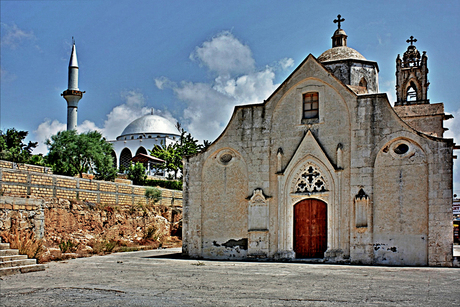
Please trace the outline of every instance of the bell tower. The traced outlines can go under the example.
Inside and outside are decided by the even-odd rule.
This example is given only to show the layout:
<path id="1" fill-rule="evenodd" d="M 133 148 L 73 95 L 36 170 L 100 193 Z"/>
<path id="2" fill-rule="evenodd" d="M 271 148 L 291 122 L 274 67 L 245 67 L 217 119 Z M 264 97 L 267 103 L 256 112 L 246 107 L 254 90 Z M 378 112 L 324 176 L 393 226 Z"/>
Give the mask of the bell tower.
<path id="1" fill-rule="evenodd" d="M 409 45 L 401 60 L 399 53 L 396 60 L 396 93 L 397 101 L 395 102 L 394 109 L 398 116 L 414 129 L 420 132 L 437 137 L 443 137 L 443 132 L 448 129 L 443 127 L 443 121 L 453 117 L 452 115 L 444 113 L 444 107 L 443 103 L 437 103 L 431 104 L 427 94 L 429 84 L 428 79 L 427 56 L 424 50 L 421 56 L 414 43 L 418 41 L 412 36 L 406 41 Z"/>
<path id="2" fill-rule="evenodd" d="M 426 51 L 423 51 L 422 57 L 414 44 L 417 40 L 412 36 L 405 42 L 410 43 L 401 60 L 399 53 L 396 60 L 396 88 L 397 100 L 395 103 L 396 106 L 400 105 L 429 104 L 429 101 L 427 97 L 427 93 L 429 84 L 427 76 L 428 74 Z"/>

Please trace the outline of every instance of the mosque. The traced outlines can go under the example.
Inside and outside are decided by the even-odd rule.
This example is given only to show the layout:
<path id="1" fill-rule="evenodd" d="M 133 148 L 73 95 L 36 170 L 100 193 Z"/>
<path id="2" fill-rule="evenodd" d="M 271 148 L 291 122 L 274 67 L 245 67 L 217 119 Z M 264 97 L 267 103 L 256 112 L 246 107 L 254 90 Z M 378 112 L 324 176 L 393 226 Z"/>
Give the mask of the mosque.
<path id="1" fill-rule="evenodd" d="M 179 132 L 173 123 L 167 119 L 158 115 L 153 114 L 153 109 L 151 114 L 147 114 L 131 122 L 116 139 L 108 142 L 113 143 L 113 150 L 114 164 L 118 169 L 123 168 L 128 168 L 131 162 L 142 162 L 150 175 L 162 177 L 166 176 L 163 170 L 154 167 L 164 161 L 155 157 L 150 156 L 148 150 L 152 149 L 155 145 L 169 145 L 176 142 L 180 136 Z M 68 106 L 67 119 L 67 130 L 72 130 L 77 128 L 77 117 L 78 103 L 83 96 L 84 91 L 80 91 L 78 87 L 78 65 L 75 42 L 73 42 L 72 50 L 69 64 L 68 83 L 68 89 L 61 94 L 67 102 Z"/>
<path id="2" fill-rule="evenodd" d="M 118 168 L 122 167 L 126 168 L 130 166 L 131 161 L 138 161 L 144 163 L 150 175 L 164 176 L 163 170 L 155 169 L 153 165 L 163 162 L 162 160 L 155 157 L 149 156 L 148 150 L 153 148 L 156 145 L 169 145 L 176 142 L 180 136 L 174 124 L 167 119 L 158 115 L 154 115 L 153 112 L 137 119 L 130 123 L 116 139 L 117 140 L 110 141 L 113 145 L 114 162 Z"/>

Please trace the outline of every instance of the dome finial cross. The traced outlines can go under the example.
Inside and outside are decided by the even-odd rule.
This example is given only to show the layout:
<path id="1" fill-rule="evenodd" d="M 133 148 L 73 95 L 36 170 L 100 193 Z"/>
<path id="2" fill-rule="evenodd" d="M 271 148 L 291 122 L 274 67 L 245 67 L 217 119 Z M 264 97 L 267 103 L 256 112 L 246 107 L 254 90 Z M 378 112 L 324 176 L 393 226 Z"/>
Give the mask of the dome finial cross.
<path id="1" fill-rule="evenodd" d="M 338 29 L 341 29 L 341 22 L 345 21 L 345 19 L 340 17 L 342 16 L 340 15 L 341 14 L 337 15 L 337 19 L 333 20 L 334 23 L 338 23 Z"/>
<path id="2" fill-rule="evenodd" d="M 413 43 L 417 42 L 417 39 L 416 39 L 412 36 L 411 35 L 410 39 L 406 40 L 406 42 L 411 44 L 412 47 Z"/>

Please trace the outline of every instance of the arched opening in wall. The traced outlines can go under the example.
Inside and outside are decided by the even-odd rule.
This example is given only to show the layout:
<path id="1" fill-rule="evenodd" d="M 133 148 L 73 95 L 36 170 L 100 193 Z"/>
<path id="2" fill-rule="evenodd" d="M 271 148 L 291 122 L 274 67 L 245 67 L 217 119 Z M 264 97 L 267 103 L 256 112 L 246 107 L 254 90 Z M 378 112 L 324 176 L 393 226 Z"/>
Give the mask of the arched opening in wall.
<path id="1" fill-rule="evenodd" d="M 407 88 L 406 95 L 406 101 L 416 101 L 417 99 L 417 88 L 413 81 L 411 81 L 409 87 Z"/>
<path id="2" fill-rule="evenodd" d="M 294 206 L 294 250 L 296 254 L 296 258 L 323 258 L 327 247 L 327 204 L 321 200 L 315 199 L 307 199 L 301 201 Z"/>
<path id="3" fill-rule="evenodd" d="M 362 77 L 359 83 L 359 87 L 367 93 L 368 91 L 367 85 L 368 86 L 366 79 L 363 77 Z"/>
<path id="4" fill-rule="evenodd" d="M 126 169 L 128 169 L 130 165 L 130 160 L 132 157 L 131 151 L 127 148 L 124 148 L 121 153 L 120 156 L 120 167 L 122 167 Z"/>
<path id="5" fill-rule="evenodd" d="M 145 154 L 147 155 L 148 154 L 146 149 L 145 148 L 141 146 L 141 147 L 138 148 L 136 152 L 136 155 L 140 154 L 139 153 Z"/>
<path id="6" fill-rule="evenodd" d="M 113 166 L 114 168 L 118 168 L 117 159 L 116 154 L 114 150 L 113 149 L 111 153 L 113 161 Z"/>
<path id="7" fill-rule="evenodd" d="M 147 150 L 143 147 L 141 146 L 137 149 L 136 154 L 136 155 L 141 154 L 143 154 L 148 155 Z M 146 163 L 143 163 L 144 168 L 149 171 L 148 162 L 144 162 Z"/>

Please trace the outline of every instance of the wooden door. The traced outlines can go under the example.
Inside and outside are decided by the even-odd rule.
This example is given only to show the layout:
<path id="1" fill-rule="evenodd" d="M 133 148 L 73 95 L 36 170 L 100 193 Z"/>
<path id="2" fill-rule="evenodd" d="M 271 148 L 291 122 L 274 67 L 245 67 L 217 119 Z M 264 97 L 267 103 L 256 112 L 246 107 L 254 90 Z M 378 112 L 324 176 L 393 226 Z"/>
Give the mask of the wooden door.
<path id="1" fill-rule="evenodd" d="M 315 199 L 308 199 L 297 203 L 294 207 L 294 250 L 296 253 L 296 258 L 323 258 L 327 247 L 327 204 L 322 201 Z"/>

